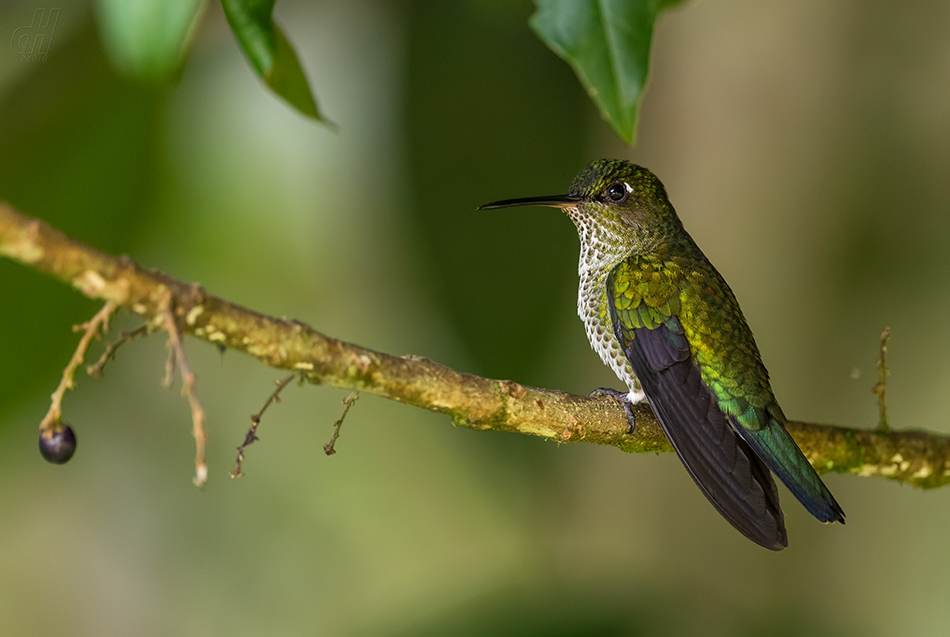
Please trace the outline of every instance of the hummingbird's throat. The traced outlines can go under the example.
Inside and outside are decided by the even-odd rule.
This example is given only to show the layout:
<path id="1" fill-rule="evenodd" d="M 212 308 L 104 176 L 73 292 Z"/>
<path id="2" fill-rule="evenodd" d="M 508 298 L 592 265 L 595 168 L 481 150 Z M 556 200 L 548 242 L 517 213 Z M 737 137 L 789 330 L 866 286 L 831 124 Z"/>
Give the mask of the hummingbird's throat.
<path id="1" fill-rule="evenodd" d="M 615 266 L 631 254 L 630 247 L 624 245 L 621 222 L 605 218 L 594 219 L 590 214 L 586 214 L 576 207 L 566 209 L 567 214 L 575 225 L 580 241 L 579 274 L 592 271 L 603 270 L 604 277 Z"/>

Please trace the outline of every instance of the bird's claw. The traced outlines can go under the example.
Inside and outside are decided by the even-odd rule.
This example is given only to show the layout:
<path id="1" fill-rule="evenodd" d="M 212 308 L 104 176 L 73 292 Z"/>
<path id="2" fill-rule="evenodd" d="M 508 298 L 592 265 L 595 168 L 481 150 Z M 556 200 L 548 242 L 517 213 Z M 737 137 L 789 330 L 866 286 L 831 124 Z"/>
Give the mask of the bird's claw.
<path id="1" fill-rule="evenodd" d="M 628 434 L 633 434 L 635 430 L 635 415 L 633 409 L 633 404 L 630 400 L 628 392 L 624 392 L 610 388 L 598 388 L 591 392 L 589 396 L 593 397 L 597 395 L 605 395 L 611 397 L 622 405 L 626 414 L 629 426 Z"/>

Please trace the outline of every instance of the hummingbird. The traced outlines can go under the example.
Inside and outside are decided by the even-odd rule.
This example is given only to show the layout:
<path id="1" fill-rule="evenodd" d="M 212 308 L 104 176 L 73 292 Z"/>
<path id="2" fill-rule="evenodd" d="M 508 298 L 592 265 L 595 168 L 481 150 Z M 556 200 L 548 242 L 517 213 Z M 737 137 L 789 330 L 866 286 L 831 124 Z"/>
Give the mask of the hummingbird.
<path id="1" fill-rule="evenodd" d="M 504 200 L 482 205 L 479 210 L 531 205 L 561 208 L 574 223 L 580 239 L 578 311 L 592 347 L 627 387 L 627 392 L 601 388 L 591 394 L 608 394 L 623 403 L 632 432 L 635 425 L 632 405 L 647 400 L 678 456 L 707 499 L 725 519 L 750 540 L 776 552 L 787 546 L 787 533 L 776 486 L 770 471 L 775 473 L 803 505 L 818 521 L 844 523 L 844 512 L 786 430 L 786 418 L 771 389 L 769 377 L 752 334 L 732 290 L 685 229 L 658 178 L 647 169 L 625 160 L 605 159 L 592 161 L 574 180 L 567 194 Z"/>

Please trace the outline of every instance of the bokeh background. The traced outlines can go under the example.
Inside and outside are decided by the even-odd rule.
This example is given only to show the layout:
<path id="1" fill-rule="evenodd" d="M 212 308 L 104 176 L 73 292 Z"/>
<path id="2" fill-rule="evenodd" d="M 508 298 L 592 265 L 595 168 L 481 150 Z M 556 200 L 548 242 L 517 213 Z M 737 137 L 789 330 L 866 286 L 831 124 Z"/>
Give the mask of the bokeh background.
<path id="1" fill-rule="evenodd" d="M 660 17 L 637 147 L 624 147 L 600 119 L 571 72 L 526 27 L 533 3 L 492 0 L 280 0 L 275 14 L 295 44 L 325 113 L 340 127 L 337 133 L 302 118 L 265 90 L 248 67 L 216 3 L 209 5 L 180 78 L 158 87 L 118 76 L 107 61 L 90 2 L 64 0 L 47 62 L 22 62 L 5 41 L 41 7 L 35 0 L 12 0 L 0 8 L 0 198 L 103 250 L 123 254 L 261 312 L 298 317 L 330 335 L 390 353 L 424 355 L 469 372 L 581 393 L 616 382 L 590 349 L 575 313 L 577 239 L 570 221 L 546 209 L 475 212 L 476 205 L 500 198 L 562 192 L 587 161 L 602 156 L 629 157 L 660 175 L 687 227 L 734 288 L 757 338 L 785 412 L 794 419 L 866 428 L 878 422 L 873 386 L 879 333 L 891 325 L 889 412 L 893 426 L 947 432 L 950 343 L 950 3 L 694 1 Z M 99 381 L 81 375 L 64 408 L 79 437 L 79 451 L 67 466 L 48 465 L 36 451 L 36 427 L 78 338 L 69 330 L 99 307 L 66 287 L 10 261 L 0 260 L 0 631 L 4 635 L 946 635 L 949 626 L 950 488 L 927 493 L 877 479 L 832 475 L 826 480 L 848 514 L 848 526 L 820 526 L 783 490 L 791 547 L 776 555 L 747 542 L 710 508 L 674 456 L 630 456 L 613 449 L 454 429 L 447 418 L 365 395 L 350 412 L 334 457 L 322 455 L 345 391 L 291 387 L 267 414 L 240 481 L 228 479 L 237 443 L 280 375 L 249 358 L 186 341 L 208 420 L 211 479 L 203 492 L 191 486 L 193 443 L 186 400 L 160 387 L 165 353 L 161 336 L 127 344 Z M 126 316 L 113 329 L 137 326 Z"/>

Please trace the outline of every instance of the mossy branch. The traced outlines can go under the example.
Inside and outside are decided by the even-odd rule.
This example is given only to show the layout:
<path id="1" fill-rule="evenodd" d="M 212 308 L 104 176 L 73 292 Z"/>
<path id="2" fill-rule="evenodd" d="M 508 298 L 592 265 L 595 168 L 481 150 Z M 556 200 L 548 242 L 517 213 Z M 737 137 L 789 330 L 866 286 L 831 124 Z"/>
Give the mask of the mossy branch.
<path id="1" fill-rule="evenodd" d="M 171 307 L 182 333 L 251 355 L 272 368 L 294 371 L 312 383 L 357 390 L 448 415 L 456 425 L 478 430 L 508 431 L 538 436 L 558 442 L 587 442 L 614 446 L 629 452 L 663 452 L 672 450 L 648 404 L 636 405 L 637 429 L 630 434 L 623 408 L 609 397 L 590 398 L 462 373 L 425 358 L 410 355 L 397 357 L 329 337 L 300 321 L 270 317 L 206 293 L 200 285 L 182 282 L 155 271 L 145 270 L 128 258 L 109 255 L 73 240 L 39 220 L 25 216 L 0 201 L 0 254 L 69 284 L 88 297 L 106 300 L 142 316 L 154 329 L 161 329 Z M 790 422 L 788 429 L 818 471 L 885 477 L 927 489 L 950 483 L 950 437 L 919 431 L 861 430 L 835 426 Z"/>

